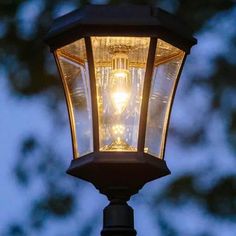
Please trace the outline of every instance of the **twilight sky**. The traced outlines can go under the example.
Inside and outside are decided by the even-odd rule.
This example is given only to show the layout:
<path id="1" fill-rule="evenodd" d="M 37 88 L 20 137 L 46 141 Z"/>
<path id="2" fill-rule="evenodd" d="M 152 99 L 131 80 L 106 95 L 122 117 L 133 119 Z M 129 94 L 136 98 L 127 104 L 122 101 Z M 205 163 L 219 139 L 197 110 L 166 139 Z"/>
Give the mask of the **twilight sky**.
<path id="1" fill-rule="evenodd" d="M 229 60 L 236 55 L 230 55 L 230 40 L 236 29 L 235 25 L 236 11 L 236 6 L 233 10 L 222 13 L 211 19 L 202 31 L 197 33 L 198 45 L 194 47 L 186 64 L 181 78 L 173 108 L 170 126 L 184 130 L 193 129 L 203 122 L 207 122 L 208 134 L 206 144 L 202 144 L 188 147 L 184 146 L 173 136 L 168 137 L 165 157 L 169 167 L 172 171 L 172 175 L 146 185 L 140 193 L 131 200 L 130 205 L 135 208 L 135 225 L 139 235 L 161 235 L 152 214 L 152 210 L 147 203 L 154 193 L 160 191 L 170 181 L 182 175 L 190 172 L 200 174 L 200 170 L 209 169 L 207 176 L 202 176 L 197 184 L 207 188 L 212 187 L 219 177 L 228 175 L 236 172 L 235 165 L 235 159 L 226 139 L 224 117 L 219 113 L 211 114 L 211 119 L 207 118 L 208 110 L 212 92 L 197 85 L 188 90 L 189 81 L 194 73 L 195 77 L 205 74 L 206 80 L 215 68 L 212 59 L 218 55 L 224 55 L 229 53 Z M 9 74 L 0 66 L 0 147 L 1 153 L 0 164 L 1 168 L 0 177 L 0 186 L 2 186 L 0 196 L 0 236 L 7 224 L 14 220 L 22 222 L 32 199 L 42 192 L 44 187 L 42 181 L 36 180 L 33 186 L 26 188 L 21 187 L 16 181 L 13 172 L 14 165 L 19 151 L 21 138 L 29 134 L 34 134 L 41 138 L 46 144 L 51 142 L 50 137 L 55 134 L 53 146 L 57 147 L 62 154 L 65 171 L 69 164 L 72 153 L 70 139 L 69 126 L 63 127 L 59 130 L 53 130 L 53 119 L 50 114 L 47 101 L 43 95 L 27 98 L 18 98 L 12 95 L 7 79 Z M 183 236 L 194 236 L 193 232 L 199 233 L 211 225 L 209 230 L 216 236 L 235 236 L 236 226 L 235 222 L 226 222 L 214 218 L 206 213 L 193 202 L 188 202 L 183 206 L 163 206 L 166 216 Z M 105 197 L 101 196 L 90 184 L 84 184 L 78 195 L 80 220 L 67 218 L 62 221 L 51 219 L 40 233 L 32 232 L 31 236 L 52 236 L 57 235 L 64 236 L 65 229 L 71 227 L 71 236 L 77 225 L 87 221 L 95 222 L 98 226 L 94 230 L 95 236 L 101 228 L 102 210 L 107 203 Z M 32 24 L 28 24 L 38 13 L 44 1 L 31 1 L 30 4 L 22 5 L 18 16 L 22 23 L 18 28 L 27 35 L 32 29 Z M 62 4 L 55 13 L 55 17 L 73 9 L 74 5 Z M 67 118 L 65 103 L 61 104 L 61 108 Z M 99 217 L 94 219 L 94 212 L 100 212 Z"/>

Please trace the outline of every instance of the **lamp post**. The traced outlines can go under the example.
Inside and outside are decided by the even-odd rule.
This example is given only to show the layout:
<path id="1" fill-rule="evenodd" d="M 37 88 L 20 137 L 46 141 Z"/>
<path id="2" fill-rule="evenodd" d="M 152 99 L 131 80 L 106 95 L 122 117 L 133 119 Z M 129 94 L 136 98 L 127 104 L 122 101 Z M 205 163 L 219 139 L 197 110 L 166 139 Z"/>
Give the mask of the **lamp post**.
<path id="1" fill-rule="evenodd" d="M 171 109 L 180 74 L 187 55 L 196 41 L 186 27 L 174 16 L 158 8 L 147 6 L 131 6 L 88 5 L 84 9 L 74 11 L 55 20 L 47 36 L 46 41 L 55 57 L 64 88 L 71 128 L 73 152 L 73 159 L 67 173 L 71 175 L 90 182 L 103 194 L 109 199 L 110 203 L 104 210 L 104 220 L 101 235 L 106 236 L 136 235 L 133 219 L 133 210 L 126 202 L 143 187 L 145 183 L 169 174 L 170 172 L 164 160 L 165 144 Z"/>

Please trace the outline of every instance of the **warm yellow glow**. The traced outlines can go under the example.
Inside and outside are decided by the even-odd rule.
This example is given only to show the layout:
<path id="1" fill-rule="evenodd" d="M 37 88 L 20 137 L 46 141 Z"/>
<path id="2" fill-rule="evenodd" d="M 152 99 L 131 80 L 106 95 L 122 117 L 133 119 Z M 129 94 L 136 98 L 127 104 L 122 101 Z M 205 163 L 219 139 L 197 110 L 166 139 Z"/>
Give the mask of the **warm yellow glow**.
<path id="1" fill-rule="evenodd" d="M 131 92 L 131 82 L 129 70 L 128 50 L 126 47 L 118 46 L 120 47 L 115 46 L 117 47 L 112 47 L 110 48 L 110 52 L 112 55 L 112 67 L 110 81 L 110 90 L 113 107 L 115 108 L 115 113 L 116 115 L 120 115 L 125 109 L 129 101 L 130 96 Z"/>
<path id="2" fill-rule="evenodd" d="M 110 82 L 110 91 L 112 103 L 114 110 L 115 110 L 114 115 L 116 122 L 120 122 L 117 124 L 112 126 L 111 132 L 113 137 L 113 142 L 109 147 L 111 150 L 122 151 L 126 150 L 128 145 L 125 139 L 125 126 L 122 122 L 122 115 L 125 111 L 130 99 L 131 93 L 131 82 L 130 78 L 129 67 L 128 54 L 123 52 L 118 52 L 123 48 L 116 48 L 114 53 L 112 57 L 112 68 Z"/>
<path id="3" fill-rule="evenodd" d="M 114 125 L 112 128 L 113 134 L 117 137 L 124 134 L 125 127 L 123 126 L 125 125 L 119 125 L 121 124 L 117 125 Z"/>
<path id="4" fill-rule="evenodd" d="M 127 73 L 124 71 L 121 70 L 119 71 L 114 72 L 114 77 L 122 79 L 125 79 L 127 77 Z"/>
<path id="5" fill-rule="evenodd" d="M 105 151 L 118 152 L 122 151 L 131 152 L 137 151 L 138 133 L 139 121 L 141 106 L 141 98 L 143 90 L 143 85 L 145 74 L 146 64 L 149 47 L 150 38 L 146 37 L 91 37 L 94 57 L 98 108 L 99 132 L 99 151 Z"/>
<path id="6" fill-rule="evenodd" d="M 115 107 L 116 113 L 120 114 L 125 108 L 128 102 L 129 98 L 130 97 L 128 93 L 124 91 L 117 91 L 112 93 L 112 98 L 113 106 Z"/>
<path id="7" fill-rule="evenodd" d="M 122 143 L 122 137 L 124 133 L 125 129 L 124 125 L 118 124 L 119 125 L 115 125 L 112 127 L 112 131 L 113 137 L 115 141 L 116 145 L 121 145 Z"/>

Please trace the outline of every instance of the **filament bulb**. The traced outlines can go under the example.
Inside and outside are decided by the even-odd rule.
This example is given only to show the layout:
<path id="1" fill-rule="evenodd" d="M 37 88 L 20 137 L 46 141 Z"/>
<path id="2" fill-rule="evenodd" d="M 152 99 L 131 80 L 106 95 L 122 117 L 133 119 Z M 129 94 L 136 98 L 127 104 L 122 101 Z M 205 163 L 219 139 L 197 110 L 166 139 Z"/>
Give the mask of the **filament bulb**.
<path id="1" fill-rule="evenodd" d="M 121 52 L 115 52 L 112 58 L 112 63 L 111 84 L 111 97 L 114 109 L 115 108 L 115 113 L 121 114 L 125 109 L 128 103 L 130 97 L 131 91 L 131 81 L 128 68 L 128 57 L 127 53 Z"/>

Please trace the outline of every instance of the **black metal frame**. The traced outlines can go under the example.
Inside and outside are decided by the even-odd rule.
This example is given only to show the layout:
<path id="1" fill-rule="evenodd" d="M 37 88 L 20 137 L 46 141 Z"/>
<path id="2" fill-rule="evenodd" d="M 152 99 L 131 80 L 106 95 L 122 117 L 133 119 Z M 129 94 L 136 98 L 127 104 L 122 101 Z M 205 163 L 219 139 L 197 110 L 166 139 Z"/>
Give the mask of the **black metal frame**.
<path id="1" fill-rule="evenodd" d="M 85 40 L 86 49 L 88 64 L 90 79 L 91 99 L 92 107 L 93 133 L 93 140 L 94 152 L 98 152 L 99 150 L 99 126 L 98 115 L 97 96 L 96 88 L 95 73 L 95 69 L 93 53 L 92 48 L 91 39 L 90 37 L 86 37 Z"/>
<path id="2" fill-rule="evenodd" d="M 155 56 L 157 43 L 157 38 L 151 38 L 149 47 L 148 56 L 145 73 L 143 93 L 143 99 L 140 114 L 142 114 L 140 117 L 139 127 L 138 140 L 137 151 L 135 155 L 137 155 L 137 152 L 142 154 L 144 152 L 145 136 L 146 126 L 148 107 L 149 96 L 151 84 L 151 81 L 154 65 Z M 91 88 L 92 106 L 93 122 L 93 132 L 94 154 L 98 156 L 99 148 L 99 127 L 98 114 L 96 84 L 94 58 L 91 42 L 91 37 L 85 37 L 86 51 L 88 60 Z M 109 151 L 109 156 L 119 156 L 118 152 L 113 152 Z M 106 153 L 103 150 L 102 153 Z M 140 35 L 136 37 L 141 37 Z M 123 35 L 119 35 L 122 37 Z M 110 35 L 113 36 L 115 35 Z"/>
<path id="3" fill-rule="evenodd" d="M 125 152 L 118 152 L 114 154 L 109 152 L 99 152 L 86 155 L 78 159 L 72 160 L 71 164 L 67 172 L 69 174 L 87 181 L 91 182 L 99 191 L 107 196 L 109 200 L 116 198 L 119 194 L 119 199 L 122 199 L 128 201 L 131 196 L 136 193 L 142 188 L 144 184 L 148 182 L 166 175 L 170 174 L 170 171 L 167 166 L 165 161 L 157 158 L 145 153 Z"/>
<path id="4" fill-rule="evenodd" d="M 146 127 L 148 108 L 149 97 L 151 85 L 151 80 L 153 72 L 155 58 L 157 42 L 157 38 L 151 38 L 148 55 L 146 67 L 144 82 L 143 89 L 142 102 L 140 114 L 139 132 L 138 137 L 138 151 L 140 152 L 144 152 L 145 139 Z"/>
<path id="5" fill-rule="evenodd" d="M 98 111 L 96 97 L 95 71 L 91 40 L 91 36 L 112 36 L 149 37 L 151 38 L 144 82 L 143 99 L 141 109 L 141 114 L 138 139 L 138 152 L 143 152 L 144 148 L 148 101 L 153 70 L 153 66 L 155 55 L 157 39 L 161 39 L 183 50 L 186 56 L 190 52 L 190 48 L 197 42 L 192 36 L 190 31 L 181 21 L 171 14 L 159 8 L 149 6 L 133 5 L 123 5 L 119 6 L 107 5 L 89 5 L 81 10 L 76 10 L 55 20 L 50 30 L 45 39 L 53 52 L 57 49 L 81 38 L 85 38 L 86 49 L 89 68 L 91 87 L 91 94 L 93 121 L 93 136 L 94 152 L 98 152 L 99 148 Z M 168 130 L 169 118 L 166 125 Z M 117 153 L 111 153 L 113 156 Z M 170 102 L 172 106 L 173 101 Z"/>
<path id="6" fill-rule="evenodd" d="M 160 38 L 169 43 L 183 50 L 188 54 L 192 46 L 198 42 L 193 36 L 192 38 L 192 33 L 186 25 L 175 16 L 159 8 L 150 6 L 136 5 L 122 5 L 118 6 L 110 5 L 89 5 L 84 8 L 77 10 L 56 19 L 47 35 L 46 35 L 45 40 L 50 47 L 52 51 L 68 44 L 80 38 L 92 36 L 130 36 L 155 37 Z"/>
<path id="7" fill-rule="evenodd" d="M 137 235 L 133 227 L 133 211 L 126 203 L 132 195 L 137 193 L 141 189 L 145 183 L 169 174 L 170 172 L 165 161 L 152 156 L 144 152 L 145 134 L 147 118 L 149 96 L 157 44 L 157 40 L 161 39 L 170 44 L 179 48 L 185 52 L 185 59 L 192 46 L 198 42 L 192 36 L 191 32 L 174 16 L 158 8 L 147 6 L 138 6 L 130 5 L 114 6 L 106 5 L 98 6 L 90 5 L 81 10 L 77 10 L 57 19 L 46 37 L 46 41 L 50 47 L 52 52 L 59 48 L 82 38 L 85 38 L 85 43 L 88 63 L 89 67 L 93 121 L 93 136 L 94 152 L 79 158 L 72 160 L 67 173 L 71 175 L 90 182 L 103 194 L 105 194 L 111 202 L 109 206 L 104 209 L 104 227 L 101 233 L 104 236 L 110 235 L 117 236 L 125 235 L 130 236 Z M 138 140 L 138 152 L 99 152 L 99 127 L 95 77 L 95 69 L 91 41 L 91 36 L 118 36 L 141 37 L 147 37 L 151 38 L 144 82 L 143 98 L 141 109 Z M 175 86 L 173 93 L 174 96 L 184 62 L 183 62 Z M 169 119 L 168 117 L 166 129 L 168 129 Z M 171 99 L 170 109 L 173 103 L 173 98 Z M 71 119 L 70 109 L 68 108 L 69 114 Z M 164 144 L 167 141 L 165 136 Z M 73 143 L 75 141 L 72 134 Z"/>

